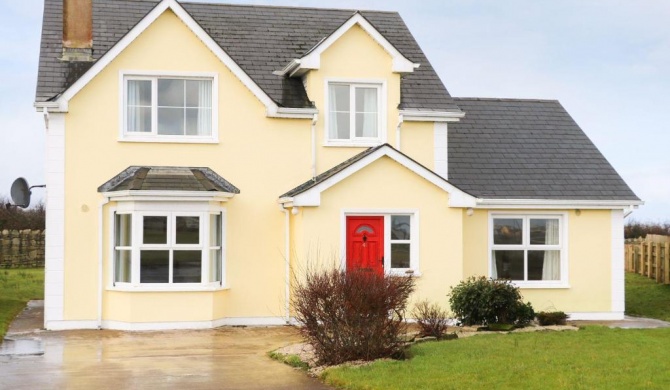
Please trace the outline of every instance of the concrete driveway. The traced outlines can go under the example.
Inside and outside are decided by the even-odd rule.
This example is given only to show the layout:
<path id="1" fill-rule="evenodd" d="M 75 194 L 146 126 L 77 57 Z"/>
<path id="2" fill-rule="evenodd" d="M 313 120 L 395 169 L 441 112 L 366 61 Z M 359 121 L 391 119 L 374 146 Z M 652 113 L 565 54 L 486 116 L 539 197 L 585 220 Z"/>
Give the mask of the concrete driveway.
<path id="1" fill-rule="evenodd" d="M 25 330 L 30 321 L 21 317 L 12 326 L 7 336 L 16 339 L 40 339 L 44 354 L 35 356 L 0 356 L 0 389 L 173 389 L 326 389 L 329 388 L 304 373 L 270 359 L 265 355 L 269 351 L 301 340 L 293 327 L 259 327 L 237 328 L 227 327 L 209 330 L 144 332 L 124 332 L 103 330 L 70 331 L 54 332 Z M 28 310 L 19 317 L 36 316 Z"/>

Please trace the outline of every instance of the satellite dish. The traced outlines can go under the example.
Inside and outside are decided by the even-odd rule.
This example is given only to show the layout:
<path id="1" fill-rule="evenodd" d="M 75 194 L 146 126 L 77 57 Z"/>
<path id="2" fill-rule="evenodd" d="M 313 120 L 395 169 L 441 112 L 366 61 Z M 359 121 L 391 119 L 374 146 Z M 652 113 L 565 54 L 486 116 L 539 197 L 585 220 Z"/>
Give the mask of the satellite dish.
<path id="1" fill-rule="evenodd" d="M 11 198 L 14 204 L 22 208 L 27 208 L 30 203 L 31 193 L 30 188 L 26 180 L 20 177 L 13 182 L 10 192 Z"/>

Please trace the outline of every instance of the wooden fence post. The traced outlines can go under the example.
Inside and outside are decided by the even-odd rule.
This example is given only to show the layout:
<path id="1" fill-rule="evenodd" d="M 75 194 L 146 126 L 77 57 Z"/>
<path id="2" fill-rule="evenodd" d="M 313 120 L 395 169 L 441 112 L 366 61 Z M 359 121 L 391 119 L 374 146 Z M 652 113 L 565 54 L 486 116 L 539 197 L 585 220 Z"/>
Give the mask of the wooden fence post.
<path id="1" fill-rule="evenodd" d="M 656 242 L 655 247 L 655 280 L 658 284 L 662 282 L 661 266 L 662 257 L 661 259 L 661 244 Z"/>
<path id="2" fill-rule="evenodd" d="M 664 255 L 664 283 L 666 284 L 670 284 L 670 242 L 666 242 L 664 246 L 665 251 Z"/>

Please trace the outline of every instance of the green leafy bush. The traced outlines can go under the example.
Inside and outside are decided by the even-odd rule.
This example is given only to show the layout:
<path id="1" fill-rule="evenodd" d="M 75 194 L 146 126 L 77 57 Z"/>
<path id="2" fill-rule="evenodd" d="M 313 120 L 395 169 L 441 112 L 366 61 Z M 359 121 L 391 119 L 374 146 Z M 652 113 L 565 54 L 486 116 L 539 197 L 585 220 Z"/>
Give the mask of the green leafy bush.
<path id="1" fill-rule="evenodd" d="M 298 283 L 292 301 L 296 319 L 302 326 L 300 330 L 303 336 L 314 348 L 315 355 L 319 364 L 333 365 L 355 360 L 371 360 L 387 357 L 402 357 L 404 350 L 404 343 L 401 337 L 405 329 L 404 314 L 409 297 L 414 290 L 415 283 L 412 277 L 381 275 L 363 272 L 346 272 L 334 269 L 323 271 L 308 271 L 304 282 Z"/>
<path id="2" fill-rule="evenodd" d="M 523 303 L 519 289 L 507 280 L 488 279 L 483 277 L 471 277 L 450 289 L 449 300 L 452 311 L 459 319 L 462 324 L 467 325 L 500 323 L 505 324 L 527 325 L 536 316 L 530 303 Z"/>
<path id="3" fill-rule="evenodd" d="M 416 304 L 412 312 L 412 314 L 415 318 L 420 329 L 422 337 L 431 336 L 441 339 L 447 331 L 448 312 L 435 303 L 429 303 L 426 299 Z"/>
<path id="4" fill-rule="evenodd" d="M 538 323 L 543 326 L 554 325 L 565 325 L 567 320 L 568 316 L 567 314 L 561 311 L 554 312 L 541 312 L 537 313 Z"/>

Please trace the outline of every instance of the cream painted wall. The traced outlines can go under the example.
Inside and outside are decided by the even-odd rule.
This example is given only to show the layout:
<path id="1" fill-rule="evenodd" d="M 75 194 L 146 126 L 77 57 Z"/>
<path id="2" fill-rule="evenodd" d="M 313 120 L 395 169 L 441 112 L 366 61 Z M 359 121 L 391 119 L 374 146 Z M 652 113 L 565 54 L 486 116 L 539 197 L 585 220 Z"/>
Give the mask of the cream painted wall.
<path id="1" fill-rule="evenodd" d="M 363 151 L 366 147 L 330 147 L 324 146 L 326 133 L 325 125 L 327 112 L 325 101 L 326 86 L 327 80 L 335 78 L 357 80 L 386 80 L 387 102 L 386 128 L 387 137 L 386 142 L 395 145 L 395 131 L 398 121 L 398 105 L 400 101 L 400 75 L 392 72 L 392 57 L 366 33 L 363 29 L 356 25 L 349 30 L 326 50 L 321 55 L 321 64 L 320 69 L 311 71 L 304 77 L 308 95 L 314 102 L 320 113 L 318 122 L 316 127 L 318 148 L 317 153 L 317 173 L 322 173 L 350 157 Z"/>
<path id="2" fill-rule="evenodd" d="M 435 166 L 434 139 L 434 128 L 435 126 L 433 122 L 403 122 L 401 129 L 401 151 L 429 169 L 434 170 Z"/>
<path id="3" fill-rule="evenodd" d="M 463 215 L 460 210 L 448 208 L 448 194 L 419 176 L 387 157 L 383 157 L 322 193 L 320 207 L 302 207 L 299 215 L 293 216 L 294 268 L 299 276 L 305 269 L 338 264 L 342 256 L 340 249 L 344 239 L 342 232 L 343 209 L 364 209 L 372 211 L 414 209 L 419 212 L 419 269 L 421 276 L 417 277 L 417 293 L 413 295 L 413 300 L 426 298 L 446 306 L 447 287 L 460 281 L 463 273 L 462 251 L 463 239 L 461 228 Z"/>
<path id="4" fill-rule="evenodd" d="M 207 317 L 283 316 L 283 279 L 284 261 L 284 217 L 276 203 L 279 195 L 306 180 L 310 175 L 310 120 L 266 119 L 264 107 L 238 79 L 219 61 L 175 15 L 168 11 L 163 15 L 70 101 L 66 122 L 65 148 L 66 152 L 66 226 L 64 320 L 91 320 L 96 318 L 97 300 L 97 246 L 98 206 L 103 197 L 95 191 L 99 185 L 131 165 L 208 166 L 241 189 L 241 193 L 227 203 L 227 268 L 230 290 L 216 293 L 187 293 L 190 307 L 173 320 L 202 320 L 200 312 L 192 308 L 206 308 Z M 183 72 L 216 72 L 219 76 L 219 144 L 163 144 L 119 142 L 119 72 L 123 71 L 148 70 Z M 132 319 L 144 321 L 161 321 L 169 319 L 166 309 L 174 302 L 172 293 L 132 293 L 106 292 L 104 300 L 104 320 Z M 105 247 L 105 282 L 109 276 L 109 248 Z M 128 298 L 137 296 L 137 300 L 128 308 Z M 291 148 L 291 153 L 277 153 L 282 148 Z"/>
<path id="5" fill-rule="evenodd" d="M 611 310 L 611 210 L 581 210 L 581 214 L 577 216 L 574 210 L 564 210 L 568 216 L 568 267 L 569 289 L 522 289 L 523 297 L 532 303 L 536 311 L 558 310 L 566 312 L 607 312 Z M 470 276 L 483 275 L 488 276 L 489 249 L 488 244 L 488 210 L 476 210 L 472 216 L 463 215 L 464 279 Z M 511 210 L 508 213 L 523 213 L 523 211 Z"/>

